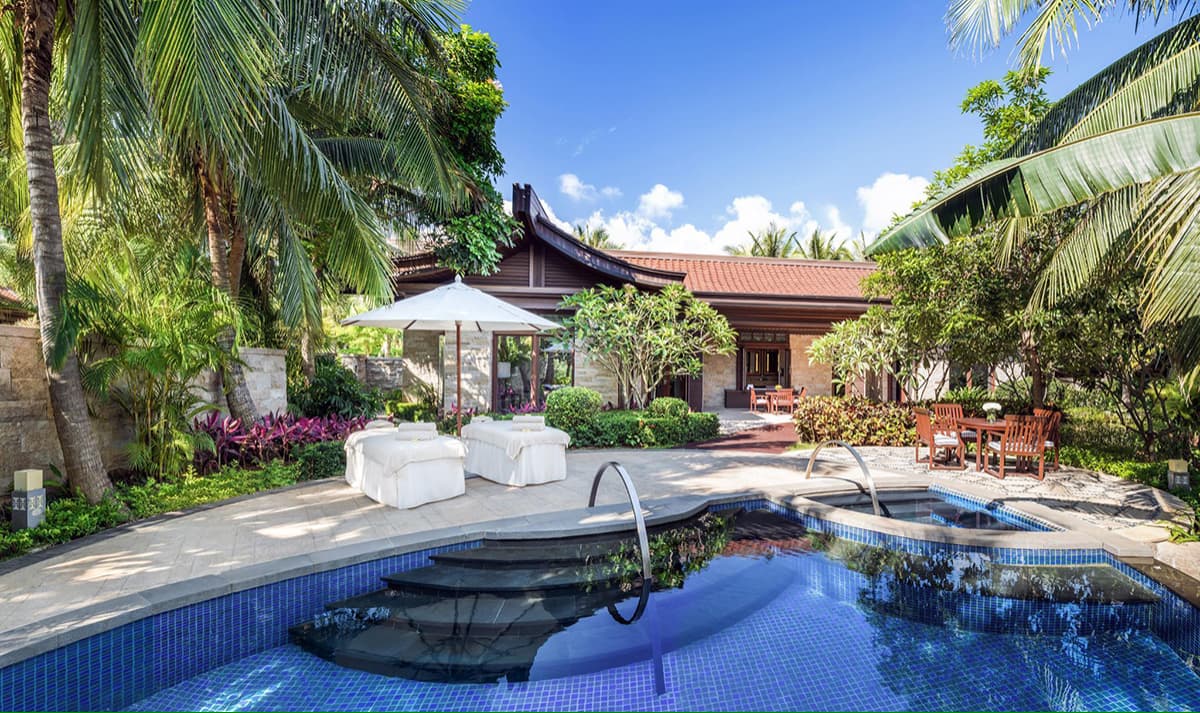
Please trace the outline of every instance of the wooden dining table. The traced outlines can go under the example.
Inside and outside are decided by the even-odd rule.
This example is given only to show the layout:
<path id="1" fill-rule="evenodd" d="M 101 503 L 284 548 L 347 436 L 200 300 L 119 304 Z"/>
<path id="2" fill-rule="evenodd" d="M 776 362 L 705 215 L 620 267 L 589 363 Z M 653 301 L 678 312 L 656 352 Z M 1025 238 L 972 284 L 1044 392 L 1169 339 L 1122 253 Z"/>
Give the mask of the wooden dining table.
<path id="1" fill-rule="evenodd" d="M 976 471 L 983 471 L 983 457 L 985 445 L 988 441 L 985 434 L 1003 432 L 1006 423 L 1003 419 L 992 421 L 982 417 L 961 417 L 956 420 L 956 427 L 960 434 L 965 430 L 975 431 L 976 453 Z"/>

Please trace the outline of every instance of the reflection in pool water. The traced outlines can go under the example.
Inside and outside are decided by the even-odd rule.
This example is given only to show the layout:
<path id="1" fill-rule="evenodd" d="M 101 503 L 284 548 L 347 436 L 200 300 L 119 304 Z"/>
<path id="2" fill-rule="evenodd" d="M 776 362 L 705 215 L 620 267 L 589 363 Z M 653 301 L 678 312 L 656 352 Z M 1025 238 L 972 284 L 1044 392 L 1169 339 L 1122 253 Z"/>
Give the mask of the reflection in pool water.
<path id="1" fill-rule="evenodd" d="M 752 709 L 1081 710 L 1186 710 L 1200 707 L 1200 678 L 1186 663 L 1200 652 L 1200 612 L 1131 570 L 1071 557 L 1024 559 L 964 549 L 897 548 L 894 541 L 866 544 L 808 531 L 792 520 L 762 509 L 737 516 L 731 529 L 713 523 L 679 536 L 664 534 L 656 551 L 662 583 L 643 619 L 625 627 L 610 617 L 601 600 L 629 611 L 637 594 L 621 556 L 584 547 L 581 584 L 541 592 L 540 623 L 553 623 L 549 630 L 498 631 L 479 609 L 458 608 L 444 630 L 413 630 L 406 603 L 370 626 L 348 634 L 347 647 L 360 636 L 377 642 L 379 659 L 397 667 L 391 676 L 346 668 L 291 645 L 271 649 L 201 675 L 138 702 L 137 709 L 645 709 L 668 710 Z M 427 671 L 438 667 L 462 680 L 472 662 L 493 666 L 473 683 L 451 683 L 396 677 L 424 653 Z M 495 563 L 484 575 L 499 590 L 512 566 Z M 478 592 L 434 596 L 440 602 L 481 604 Z M 433 566 L 462 578 L 466 554 Z M 589 610 L 559 611 L 563 596 L 597 605 Z M 416 572 L 405 581 L 434 582 L 438 572 Z M 667 692 L 654 691 L 655 666 L 661 666 Z M 492 598 L 530 599 L 527 592 L 491 593 Z M 552 560 L 557 545 L 544 545 L 539 552 Z M 475 551 L 475 567 L 487 556 L 487 545 Z M 392 598 L 418 597 L 412 588 Z M 411 636 L 402 647 L 393 635 Z"/>

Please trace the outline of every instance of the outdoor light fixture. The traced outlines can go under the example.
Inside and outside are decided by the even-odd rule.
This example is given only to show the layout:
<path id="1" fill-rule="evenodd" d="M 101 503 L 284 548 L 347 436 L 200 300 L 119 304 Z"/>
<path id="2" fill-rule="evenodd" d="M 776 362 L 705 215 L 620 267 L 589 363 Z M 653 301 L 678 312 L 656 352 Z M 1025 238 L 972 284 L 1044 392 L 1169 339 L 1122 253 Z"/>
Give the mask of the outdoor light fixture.
<path id="1" fill-rule="evenodd" d="M 1190 490 L 1190 486 L 1189 465 L 1187 459 L 1172 459 L 1168 461 L 1168 489 L 1173 490 L 1179 489 L 1184 490 Z"/>
<path id="2" fill-rule="evenodd" d="M 14 529 L 22 529 L 33 528 L 42 522 L 45 514 L 46 501 L 42 471 L 37 469 L 15 470 L 14 477 L 14 490 L 12 498 L 12 525 Z"/>

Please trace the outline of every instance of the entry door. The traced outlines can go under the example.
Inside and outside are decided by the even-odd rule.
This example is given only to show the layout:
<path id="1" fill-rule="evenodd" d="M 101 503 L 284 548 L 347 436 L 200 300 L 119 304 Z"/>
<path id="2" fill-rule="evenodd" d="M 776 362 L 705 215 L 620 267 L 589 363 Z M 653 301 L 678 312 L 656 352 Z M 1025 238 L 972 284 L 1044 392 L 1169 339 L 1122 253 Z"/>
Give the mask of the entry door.
<path id="1" fill-rule="evenodd" d="M 787 380 L 784 370 L 785 359 L 783 349 L 757 348 L 747 348 L 744 356 L 745 372 L 745 384 L 757 388 L 773 388 L 778 385 L 785 386 Z"/>

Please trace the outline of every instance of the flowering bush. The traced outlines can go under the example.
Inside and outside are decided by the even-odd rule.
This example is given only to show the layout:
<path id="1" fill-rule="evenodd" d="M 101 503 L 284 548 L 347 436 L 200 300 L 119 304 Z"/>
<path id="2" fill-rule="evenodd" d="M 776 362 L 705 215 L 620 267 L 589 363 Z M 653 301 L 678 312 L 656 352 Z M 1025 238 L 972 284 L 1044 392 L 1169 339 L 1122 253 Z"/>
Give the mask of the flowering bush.
<path id="1" fill-rule="evenodd" d="M 197 453 L 196 470 L 202 474 L 214 472 L 225 465 L 234 464 L 244 467 L 262 466 L 276 459 L 289 460 L 295 446 L 330 441 L 343 441 L 351 432 L 361 429 L 368 421 L 364 416 L 348 418 L 335 415 L 320 417 L 298 417 L 290 414 L 270 415 L 247 426 L 240 420 L 214 412 L 205 418 L 194 420 L 193 430 L 211 437 L 214 446 L 213 450 Z"/>
<path id="2" fill-rule="evenodd" d="M 909 406 L 895 403 L 880 402 L 858 397 L 846 398 L 817 396 L 800 400 L 795 412 L 794 419 L 798 440 L 807 443 L 816 443 L 833 439 L 844 441 L 853 445 L 910 446 L 915 442 L 915 419 Z"/>

